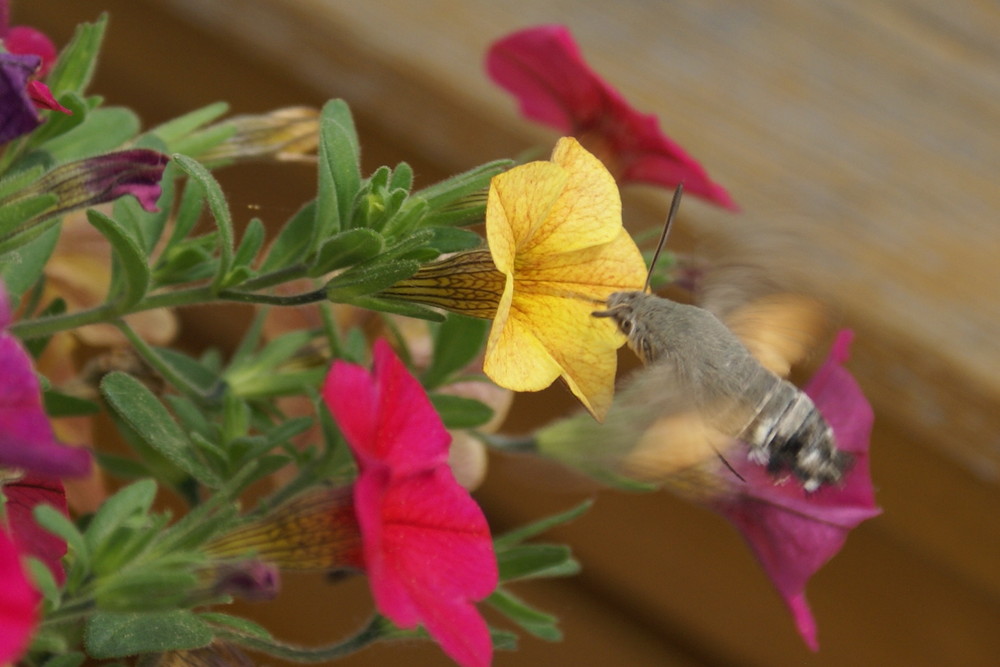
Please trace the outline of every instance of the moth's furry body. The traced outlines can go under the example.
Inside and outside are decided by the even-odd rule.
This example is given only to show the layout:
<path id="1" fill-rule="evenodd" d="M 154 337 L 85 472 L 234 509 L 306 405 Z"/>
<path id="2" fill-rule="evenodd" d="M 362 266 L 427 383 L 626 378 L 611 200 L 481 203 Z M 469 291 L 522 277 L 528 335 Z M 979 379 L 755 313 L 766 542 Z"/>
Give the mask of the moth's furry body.
<path id="1" fill-rule="evenodd" d="M 643 374 L 658 374 L 643 378 L 647 391 L 662 378 L 664 393 L 679 391 L 710 427 L 750 446 L 749 458 L 767 466 L 772 473 L 790 472 L 800 479 L 807 490 L 813 491 L 823 484 L 839 482 L 851 460 L 849 455 L 836 449 L 832 430 L 806 394 L 763 366 L 730 330 L 711 311 L 636 291 L 613 293 L 607 303 L 607 309 L 594 315 L 612 318 L 627 337 L 629 345 L 646 364 Z"/>

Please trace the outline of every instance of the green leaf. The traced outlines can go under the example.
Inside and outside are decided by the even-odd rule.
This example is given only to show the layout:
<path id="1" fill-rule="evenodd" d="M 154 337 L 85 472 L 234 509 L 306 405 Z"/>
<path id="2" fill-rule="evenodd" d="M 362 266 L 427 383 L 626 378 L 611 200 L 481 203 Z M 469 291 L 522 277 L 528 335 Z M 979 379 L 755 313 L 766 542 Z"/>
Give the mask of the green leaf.
<path id="1" fill-rule="evenodd" d="M 55 96 L 59 99 L 65 92 L 74 92 L 82 94 L 92 79 L 108 19 L 107 13 L 101 15 L 97 21 L 78 25 L 72 39 L 60 53 L 53 69 L 46 78 L 46 82 Z"/>
<path id="2" fill-rule="evenodd" d="M 537 610 L 507 591 L 497 590 L 487 598 L 488 603 L 501 612 L 530 634 L 546 641 L 561 641 L 563 633 L 557 628 L 558 619 L 554 616 Z"/>
<path id="3" fill-rule="evenodd" d="M 101 383 L 101 392 L 112 407 L 141 438 L 148 445 L 201 483 L 211 488 L 217 488 L 222 482 L 214 472 L 195 457 L 193 445 L 168 412 L 152 392 L 136 379 L 122 372 L 112 372 L 104 377 Z"/>
<path id="4" fill-rule="evenodd" d="M 15 309 L 20 296 L 37 282 L 42 275 L 46 263 L 51 255 L 59 236 L 59 228 L 55 220 L 41 234 L 28 243 L 11 252 L 0 253 L 0 276 L 5 286 L 8 296 L 11 300 L 10 308 Z"/>
<path id="5" fill-rule="evenodd" d="M 496 552 L 501 581 L 505 582 L 521 579 L 567 576 L 576 575 L 580 570 L 579 564 L 573 557 L 570 549 L 567 545 L 544 544 L 527 544 Z"/>
<path id="6" fill-rule="evenodd" d="M 272 244 L 267 256 L 259 271 L 264 274 L 289 266 L 304 259 L 311 249 L 310 240 L 316 218 L 316 200 L 312 200 L 299 209 L 285 224 Z"/>
<path id="7" fill-rule="evenodd" d="M 130 236 L 123 226 L 113 219 L 95 209 L 87 210 L 87 219 L 110 243 L 117 259 L 121 262 L 124 279 L 124 288 L 121 295 L 108 294 L 108 300 L 117 299 L 117 305 L 121 313 L 140 302 L 146 293 L 150 282 L 150 270 L 140 240 Z"/>
<path id="8" fill-rule="evenodd" d="M 135 516 L 148 514 L 157 493 L 157 486 L 154 480 L 146 479 L 124 487 L 104 501 L 88 525 L 85 538 L 89 551 L 94 552 L 102 548 L 107 540 L 117 528 Z"/>
<path id="9" fill-rule="evenodd" d="M 72 521 L 60 511 L 49 505 L 43 504 L 34 506 L 32 514 L 39 526 L 63 539 L 74 553 L 76 559 L 84 563 L 89 562 L 90 553 L 83 536 Z"/>
<path id="10" fill-rule="evenodd" d="M 148 612 L 95 612 L 88 620 L 84 634 L 84 642 L 89 656 L 98 659 L 120 658 L 138 654 L 200 648 L 209 644 L 213 638 L 212 630 L 204 620 L 189 610 Z"/>
<path id="11" fill-rule="evenodd" d="M 473 249 L 482 246 L 484 241 L 483 237 L 479 234 L 470 230 L 456 227 L 430 227 L 435 234 L 428 244 L 443 254 Z"/>
<path id="12" fill-rule="evenodd" d="M 43 393 L 44 406 L 46 414 L 51 418 L 68 417 L 87 416 L 99 413 L 101 409 L 99 405 L 92 401 L 49 389 Z"/>
<path id="13" fill-rule="evenodd" d="M 587 500 L 564 512 L 547 517 L 494 538 L 494 547 L 497 551 L 511 547 L 560 525 L 571 522 L 586 512 L 593 504 L 593 500 Z"/>
<path id="14" fill-rule="evenodd" d="M 58 604 L 60 596 L 60 586 L 56 581 L 52 572 L 46 564 L 36 557 L 29 557 L 27 562 L 30 578 L 36 590 L 41 593 L 44 599 L 55 606 Z"/>
<path id="15" fill-rule="evenodd" d="M 452 429 L 473 428 L 484 425 L 493 417 L 494 411 L 488 406 L 478 400 L 445 394 L 433 393 L 429 397 L 446 427 Z"/>
<path id="16" fill-rule="evenodd" d="M 233 262 L 234 246 L 234 233 L 231 215 L 224 195 L 217 181 L 205 167 L 195 160 L 187 156 L 175 153 L 172 157 L 189 176 L 200 183 L 206 195 L 209 206 L 219 232 L 219 246 L 220 254 L 219 263 L 215 279 L 213 283 L 216 289 L 221 288 Z"/>
<path id="17" fill-rule="evenodd" d="M 169 152 L 185 152 L 176 147 L 176 144 L 199 128 L 219 118 L 229 110 L 229 105 L 224 102 L 215 102 L 166 122 L 150 130 L 149 134 L 155 135 L 161 139 L 168 148 Z"/>
<path id="18" fill-rule="evenodd" d="M 198 583 L 197 575 L 193 572 L 157 567 L 139 570 L 133 568 L 115 575 L 102 577 L 96 585 L 94 594 L 98 608 L 109 611 L 149 611 L 155 609 L 165 609 L 182 603 L 191 596 Z"/>
<path id="19" fill-rule="evenodd" d="M 446 382 L 450 377 L 470 364 L 483 349 L 491 324 L 489 320 L 468 317 L 452 314 L 438 327 L 434 340 L 433 354 L 431 364 L 421 378 L 425 387 L 429 389 L 435 388 Z"/>
<path id="20" fill-rule="evenodd" d="M 48 141 L 45 145 L 45 150 L 59 163 L 77 160 L 109 152 L 121 147 L 135 137 L 141 127 L 139 117 L 131 110 L 120 107 L 106 107 L 92 110 L 80 125 L 65 133 Z"/>
<path id="21" fill-rule="evenodd" d="M 48 659 L 43 663 L 43 667 L 80 667 L 84 662 L 86 657 L 83 653 L 77 652 L 72 652 L 54 656 Z"/>
<path id="22" fill-rule="evenodd" d="M 338 99 L 327 102 L 320 115 L 320 140 L 318 150 L 318 190 L 315 225 L 309 246 L 310 250 L 318 249 L 321 243 L 331 235 L 344 229 L 351 219 L 351 208 L 361 187 L 360 156 L 360 145 L 350 110 L 346 102 Z"/>
<path id="23" fill-rule="evenodd" d="M 97 463 L 103 471 L 112 475 L 117 478 L 126 480 L 133 479 L 138 479 L 150 476 L 152 472 L 141 462 L 120 456 L 100 452 L 96 452 Z"/>
<path id="24" fill-rule="evenodd" d="M 384 243 L 381 235 L 374 230 L 363 228 L 356 228 L 343 231 L 334 235 L 322 243 L 318 252 L 316 261 L 310 269 L 308 275 L 312 277 L 319 276 L 335 270 L 370 260 L 379 254 L 384 249 Z"/>
<path id="25" fill-rule="evenodd" d="M 262 221 L 258 218 L 253 218 L 248 224 L 244 232 L 238 248 L 234 256 L 233 263 L 234 267 L 251 266 L 258 253 L 263 245 L 265 238 L 265 230 Z"/>

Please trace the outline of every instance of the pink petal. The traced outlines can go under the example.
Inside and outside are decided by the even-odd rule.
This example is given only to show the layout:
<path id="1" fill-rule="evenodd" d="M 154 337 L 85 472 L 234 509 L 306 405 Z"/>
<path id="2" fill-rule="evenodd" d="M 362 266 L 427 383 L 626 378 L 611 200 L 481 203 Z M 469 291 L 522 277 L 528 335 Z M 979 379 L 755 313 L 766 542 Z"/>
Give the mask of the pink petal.
<path id="1" fill-rule="evenodd" d="M 20 468 L 53 477 L 86 475 L 90 469 L 90 454 L 86 450 L 62 445 L 56 442 L 48 419 L 43 410 L 39 385 L 30 358 L 17 339 L 4 330 L 0 330 L 0 366 L 4 378 L 0 385 L 0 466 Z M 5 291 L 0 287 L 0 322 L 7 323 L 10 318 Z"/>
<path id="2" fill-rule="evenodd" d="M 810 577 L 841 549 L 851 529 L 863 521 L 879 514 L 881 510 L 874 503 L 874 493 L 867 456 L 873 419 L 871 407 L 853 378 L 840 364 L 845 361 L 852 334 L 846 330 L 839 334 L 829 358 L 805 389 L 834 430 L 840 448 L 851 453 L 856 459 L 841 486 L 823 488 L 809 495 L 795 482 L 775 483 L 762 467 L 743 460 L 731 461 L 745 480 L 737 496 L 718 500 L 712 505 L 739 529 L 793 614 L 800 633 L 811 648 L 817 649 L 816 626 L 804 595 L 805 587 Z"/>
<path id="3" fill-rule="evenodd" d="M 35 556 L 44 562 L 52 573 L 57 582 L 61 584 L 66 577 L 61 560 L 67 550 L 65 542 L 59 537 L 42 528 L 36 523 L 32 514 L 35 507 L 42 504 L 50 505 L 68 517 L 68 511 L 66 497 L 62 484 L 58 479 L 29 475 L 21 479 L 4 485 L 3 492 L 7 499 L 5 505 L 11 536 L 23 554 Z"/>
<path id="4" fill-rule="evenodd" d="M 3 45 L 9 53 L 20 54 L 32 54 L 41 58 L 41 65 L 36 75 L 40 78 L 45 78 L 55 63 L 57 51 L 52 41 L 43 33 L 33 28 L 25 26 L 12 26 L 3 37 Z"/>
<path id="5" fill-rule="evenodd" d="M 489 665 L 492 646 L 488 629 L 471 602 L 488 596 L 495 588 L 498 576 L 488 525 L 480 509 L 465 490 L 459 486 L 445 464 L 433 470 L 390 481 L 388 470 L 380 469 L 363 472 L 355 487 L 355 501 L 365 547 L 365 561 L 378 608 L 397 625 L 408 628 L 420 623 L 453 659 L 464 665 Z"/>
<path id="6" fill-rule="evenodd" d="M 37 80 L 34 80 L 27 83 L 26 90 L 32 102 L 37 109 L 44 109 L 57 111 L 68 114 L 72 114 L 72 111 L 62 105 L 55 99 L 47 85 Z"/>
<path id="7" fill-rule="evenodd" d="M 364 464 L 371 461 L 379 461 L 389 466 L 396 476 L 428 469 L 446 463 L 450 438 L 421 385 L 408 371 L 385 340 L 378 340 L 373 347 L 373 379 L 362 368 L 336 361 L 326 379 L 323 395 L 325 400 L 357 457 Z"/>
<path id="8" fill-rule="evenodd" d="M 3 592 L 0 599 L 0 664 L 12 664 L 20 658 L 28 647 L 38 619 L 38 604 L 40 597 L 30 584 L 21 563 L 20 555 L 14 543 L 3 530 L 0 530 L 0 588 Z"/>
<path id="9" fill-rule="evenodd" d="M 515 32 L 495 42 L 487 52 L 486 67 L 491 78 L 517 98 L 524 116 L 555 128 L 562 133 L 571 133 L 602 159 L 620 182 L 644 182 L 672 189 L 682 181 L 687 191 L 730 209 L 737 208 L 726 190 L 711 180 L 701 165 L 661 131 L 656 117 L 636 111 L 621 94 L 588 66 L 570 32 L 564 26 L 546 25 Z"/>

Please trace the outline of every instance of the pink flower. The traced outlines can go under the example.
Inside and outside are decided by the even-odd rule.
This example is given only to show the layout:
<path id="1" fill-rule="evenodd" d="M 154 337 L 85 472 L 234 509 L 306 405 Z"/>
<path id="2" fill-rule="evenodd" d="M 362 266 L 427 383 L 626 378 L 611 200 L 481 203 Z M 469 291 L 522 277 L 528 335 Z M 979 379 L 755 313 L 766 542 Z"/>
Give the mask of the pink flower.
<path id="1" fill-rule="evenodd" d="M 411 629 L 420 623 L 454 661 L 467 666 L 489 665 L 492 659 L 492 645 L 488 627 L 472 603 L 489 595 L 497 586 L 498 574 L 488 525 L 479 507 L 455 479 L 447 463 L 450 438 L 421 386 L 408 372 L 383 339 L 374 345 L 374 367 L 371 375 L 363 367 L 336 360 L 324 385 L 323 396 L 358 461 L 359 475 L 354 487 L 355 509 L 361 532 L 365 565 L 378 609 L 400 627 Z"/>
<path id="2" fill-rule="evenodd" d="M 867 457 L 873 418 L 872 409 L 853 377 L 842 365 L 847 358 L 853 333 L 846 330 L 839 333 L 827 360 L 804 389 L 833 429 L 840 449 L 853 454 L 854 464 L 841 485 L 824 487 L 813 493 L 807 493 L 796 483 L 776 483 L 763 467 L 745 460 L 728 460 L 746 481 L 737 488 L 737 494 L 712 501 L 708 504 L 734 524 L 744 537 L 790 609 L 800 634 L 811 649 L 818 649 L 816 624 L 805 597 L 804 589 L 809 578 L 841 549 L 851 529 L 881 512 L 874 504 L 874 494 Z"/>
<path id="3" fill-rule="evenodd" d="M 10 316 L 6 293 L 0 283 L 0 369 L 4 378 L 0 385 L 0 466 L 23 468 L 41 475 L 54 477 L 87 475 L 91 464 L 90 453 L 83 449 L 65 446 L 55 441 L 50 424 L 42 406 L 39 384 L 28 355 L 17 339 L 6 331 Z"/>
<path id="4" fill-rule="evenodd" d="M 22 656 L 29 644 L 38 620 L 38 609 L 39 595 L 30 584 L 21 562 L 21 556 L 14 543 L 2 528 L 0 528 L 0 588 L 3 592 L 0 599 L 0 665 L 12 664 Z"/>
<path id="5" fill-rule="evenodd" d="M 29 474 L 20 479 L 2 485 L 2 491 L 6 499 L 5 509 L 11 537 L 23 554 L 37 557 L 48 567 L 57 583 L 62 584 L 65 579 L 65 574 L 61 560 L 67 550 L 65 540 L 42 528 L 35 522 L 32 513 L 36 506 L 44 504 L 52 506 L 68 517 L 67 501 L 63 485 L 58 479 Z"/>
<path id="6" fill-rule="evenodd" d="M 531 119 L 553 127 L 563 134 L 573 134 L 590 150 L 601 158 L 620 183 L 641 182 L 672 188 L 683 182 L 686 191 L 729 209 L 736 210 L 737 206 L 723 187 L 713 182 L 702 167 L 677 144 L 664 135 L 655 116 L 637 112 L 618 92 L 591 69 L 584 60 L 568 29 L 557 25 L 547 25 L 523 30 L 504 37 L 490 47 L 486 60 L 487 71 L 495 82 L 509 91 L 519 100 L 522 114 Z"/>

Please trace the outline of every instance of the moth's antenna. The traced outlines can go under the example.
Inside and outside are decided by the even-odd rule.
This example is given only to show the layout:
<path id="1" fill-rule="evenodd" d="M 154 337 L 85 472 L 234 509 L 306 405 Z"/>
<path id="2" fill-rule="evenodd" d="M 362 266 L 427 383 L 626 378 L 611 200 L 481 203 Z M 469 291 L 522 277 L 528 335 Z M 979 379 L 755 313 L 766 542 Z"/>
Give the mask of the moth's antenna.
<path id="1" fill-rule="evenodd" d="M 658 259 L 667 239 L 670 230 L 679 208 L 680 202 L 683 192 L 683 183 L 679 183 L 676 188 L 673 196 L 672 201 L 664 227 L 649 268 L 643 290 L 645 292 L 649 292 L 651 278 Z"/>

